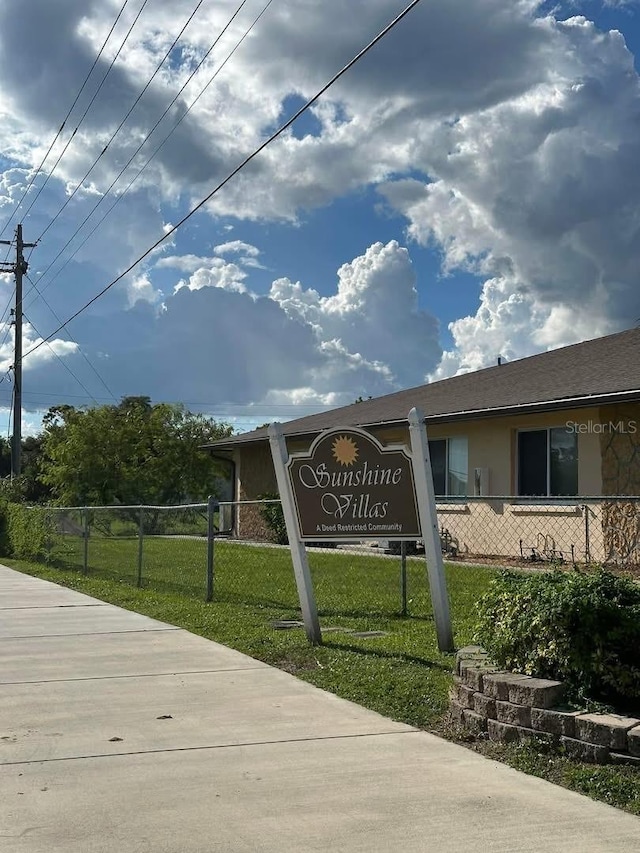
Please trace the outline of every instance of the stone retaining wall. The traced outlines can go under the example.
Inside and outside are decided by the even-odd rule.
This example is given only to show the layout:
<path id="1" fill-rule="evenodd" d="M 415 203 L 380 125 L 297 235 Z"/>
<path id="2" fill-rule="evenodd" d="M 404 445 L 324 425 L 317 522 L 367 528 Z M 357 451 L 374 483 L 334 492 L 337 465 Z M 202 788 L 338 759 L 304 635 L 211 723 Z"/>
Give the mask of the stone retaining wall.
<path id="1" fill-rule="evenodd" d="M 519 742 L 529 737 L 563 747 L 569 756 L 578 760 L 597 763 L 622 763 L 640 766 L 640 714 L 636 717 L 562 710 L 561 705 L 565 687 L 561 682 L 545 680 L 503 671 L 492 665 L 486 652 L 478 646 L 468 646 L 457 653 L 455 682 L 450 701 L 452 719 L 471 733 L 504 743 Z"/>

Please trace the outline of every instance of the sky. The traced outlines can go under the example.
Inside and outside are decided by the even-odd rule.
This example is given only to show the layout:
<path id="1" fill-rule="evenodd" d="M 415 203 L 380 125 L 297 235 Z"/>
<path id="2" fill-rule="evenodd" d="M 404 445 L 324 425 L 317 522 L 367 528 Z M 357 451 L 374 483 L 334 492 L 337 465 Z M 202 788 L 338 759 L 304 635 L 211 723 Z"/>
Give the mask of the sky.
<path id="1" fill-rule="evenodd" d="M 23 0 L 19 16 L 8 1 L 0 4 L 0 237 L 10 241 L 22 222 L 29 266 L 24 283 L 23 430 L 34 433 L 51 405 L 103 405 L 133 394 L 178 403 L 244 430 L 414 386 L 628 328 L 640 321 L 640 79 L 640 0 L 550 3 L 529 0 L 423 0 L 301 117 L 175 230 L 171 230 L 405 7 L 399 0 L 119 0 Z M 3 275 L 0 286 L 0 429 L 8 430 L 13 365 L 13 276 Z M 62 325 L 165 236 L 164 241 L 67 325 Z M 16 257 L 7 246 L 0 260 Z"/>

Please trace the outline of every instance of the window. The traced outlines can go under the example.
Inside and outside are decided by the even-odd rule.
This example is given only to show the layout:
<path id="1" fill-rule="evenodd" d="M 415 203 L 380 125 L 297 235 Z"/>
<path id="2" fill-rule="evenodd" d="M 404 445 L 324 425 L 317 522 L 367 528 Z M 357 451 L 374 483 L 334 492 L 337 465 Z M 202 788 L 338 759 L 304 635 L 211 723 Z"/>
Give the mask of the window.
<path id="1" fill-rule="evenodd" d="M 518 432 L 517 454 L 518 470 L 518 494 L 524 496 L 549 496 L 576 495 L 578 491 L 578 470 L 577 433 L 561 427 Z"/>
<path id="2" fill-rule="evenodd" d="M 435 494 L 439 496 L 466 496 L 468 480 L 468 450 L 467 437 L 435 440 L 429 440 L 429 446 Z"/>

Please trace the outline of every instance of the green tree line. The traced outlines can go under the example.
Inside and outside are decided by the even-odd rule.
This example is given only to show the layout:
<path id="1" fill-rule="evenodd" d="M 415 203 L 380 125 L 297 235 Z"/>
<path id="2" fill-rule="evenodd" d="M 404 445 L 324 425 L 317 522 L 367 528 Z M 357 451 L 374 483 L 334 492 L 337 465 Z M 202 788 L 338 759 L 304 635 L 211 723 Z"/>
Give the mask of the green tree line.
<path id="1" fill-rule="evenodd" d="M 10 442 L 0 439 L 0 474 L 4 479 L 6 497 L 32 502 L 49 502 L 61 505 L 131 505 L 146 504 L 167 505 L 202 501 L 220 489 L 227 473 L 221 463 L 201 446 L 233 434 L 230 426 L 190 412 L 180 405 L 163 403 L 152 404 L 148 397 L 124 397 L 120 404 L 86 408 L 63 405 L 52 407 L 44 417 L 42 433 L 23 441 L 22 474 L 12 482 L 8 480 L 11 467 Z"/>

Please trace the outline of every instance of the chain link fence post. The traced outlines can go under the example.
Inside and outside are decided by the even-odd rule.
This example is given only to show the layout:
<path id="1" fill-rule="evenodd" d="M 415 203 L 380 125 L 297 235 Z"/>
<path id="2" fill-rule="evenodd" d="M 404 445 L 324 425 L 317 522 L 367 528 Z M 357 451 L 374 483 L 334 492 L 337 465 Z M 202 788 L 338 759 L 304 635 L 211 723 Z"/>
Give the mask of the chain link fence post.
<path id="1" fill-rule="evenodd" d="M 139 507 L 139 520 L 138 543 L 138 556 L 137 579 L 137 587 L 141 588 L 142 584 L 143 558 L 144 519 L 144 511 L 143 507 Z"/>
<path id="2" fill-rule="evenodd" d="M 585 564 L 589 565 L 591 563 L 590 546 L 590 522 L 589 515 L 590 509 L 587 503 L 583 505 L 585 522 L 584 528 L 585 530 Z"/>
<path id="3" fill-rule="evenodd" d="M 82 511 L 83 531 L 83 572 L 86 576 L 88 573 L 88 553 L 89 531 L 89 511 L 87 507 L 83 507 Z"/>
<path id="4" fill-rule="evenodd" d="M 209 496 L 207 506 L 207 565 L 206 588 L 206 602 L 210 602 L 213 600 L 214 586 L 214 555 L 215 533 L 214 513 L 217 507 L 217 499 L 213 496 Z"/>
<path id="5" fill-rule="evenodd" d="M 406 617 L 408 613 L 407 604 L 407 543 L 404 541 L 401 542 L 401 616 Z"/>

